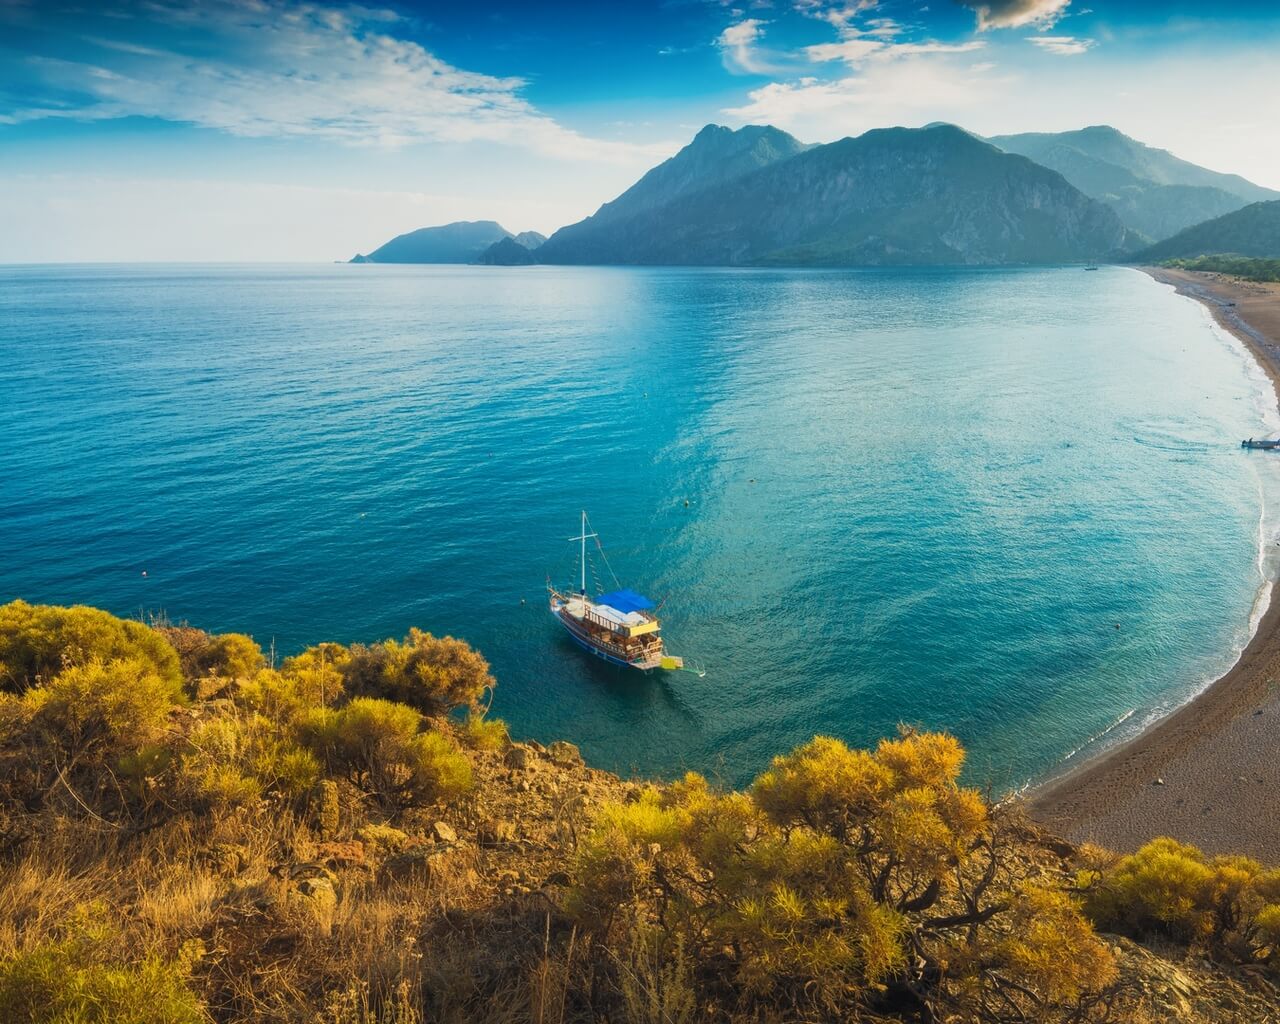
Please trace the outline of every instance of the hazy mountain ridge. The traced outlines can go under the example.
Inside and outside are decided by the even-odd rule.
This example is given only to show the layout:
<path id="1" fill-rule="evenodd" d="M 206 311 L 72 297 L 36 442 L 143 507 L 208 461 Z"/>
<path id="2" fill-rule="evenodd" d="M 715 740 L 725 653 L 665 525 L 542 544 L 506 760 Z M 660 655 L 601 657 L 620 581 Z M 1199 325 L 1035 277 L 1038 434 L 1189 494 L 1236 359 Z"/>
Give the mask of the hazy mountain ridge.
<path id="1" fill-rule="evenodd" d="M 1255 203 L 1228 214 L 1191 227 L 1136 254 L 1134 259 L 1151 262 L 1180 258 L 1192 258 L 1205 255 L 1226 254 L 1263 258 L 1280 258 L 1280 200 Z"/>
<path id="2" fill-rule="evenodd" d="M 1280 198 L 1280 194 L 1257 185 L 1240 176 L 1212 171 L 1181 159 L 1164 150 L 1145 145 L 1109 126 L 1093 126 L 1063 133 L 1027 133 L 992 137 L 987 140 L 1005 151 L 1022 155 L 1059 172 L 1080 191 L 1111 206 L 1127 227 L 1157 241 L 1194 224 L 1228 213 L 1255 201 Z"/>
<path id="3" fill-rule="evenodd" d="M 675 198 L 625 217 L 618 212 L 646 179 L 658 178 L 656 169 L 594 217 L 554 233 L 538 256 L 543 262 L 577 263 L 742 265 L 752 264 L 870 265 L 887 264 L 987 264 L 1013 262 L 1053 262 L 1099 258 L 1122 249 L 1126 232 L 1115 214 L 1073 188 L 1060 174 L 1000 150 L 951 125 L 938 125 L 923 129 L 880 129 L 823 146 L 808 147 L 730 178 L 723 174 L 698 189 L 688 180 Z M 670 164 L 699 165 L 697 149 L 722 144 L 724 130 L 708 126 Z"/>
<path id="4" fill-rule="evenodd" d="M 536 249 L 546 241 L 546 236 L 534 231 L 528 231 L 515 235 L 496 221 L 460 221 L 438 226 L 425 227 L 397 236 L 367 255 L 357 255 L 351 263 L 472 263 L 477 261 L 486 250 L 505 239 L 512 238 L 528 250 Z"/>

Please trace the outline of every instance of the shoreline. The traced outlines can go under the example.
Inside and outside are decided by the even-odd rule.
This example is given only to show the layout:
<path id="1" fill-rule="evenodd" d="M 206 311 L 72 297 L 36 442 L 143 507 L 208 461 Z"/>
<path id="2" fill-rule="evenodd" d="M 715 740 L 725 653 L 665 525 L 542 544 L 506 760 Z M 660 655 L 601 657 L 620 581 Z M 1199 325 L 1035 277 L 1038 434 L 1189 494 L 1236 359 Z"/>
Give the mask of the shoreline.
<path id="1" fill-rule="evenodd" d="M 1274 862 L 1280 860 L 1280 701 L 1280 602 L 1274 594 L 1249 641 L 1232 668 L 1191 699 L 1135 737 L 1047 778 L 1022 795 L 1029 813 L 1036 820 L 1076 842 L 1094 842 L 1119 851 L 1130 851 L 1157 835 L 1169 835 L 1213 853 L 1242 853 Z M 1218 325 L 1241 341 L 1267 375 L 1280 405 L 1280 285 L 1255 284 L 1216 274 L 1142 266 L 1139 270 L 1205 305 Z"/>

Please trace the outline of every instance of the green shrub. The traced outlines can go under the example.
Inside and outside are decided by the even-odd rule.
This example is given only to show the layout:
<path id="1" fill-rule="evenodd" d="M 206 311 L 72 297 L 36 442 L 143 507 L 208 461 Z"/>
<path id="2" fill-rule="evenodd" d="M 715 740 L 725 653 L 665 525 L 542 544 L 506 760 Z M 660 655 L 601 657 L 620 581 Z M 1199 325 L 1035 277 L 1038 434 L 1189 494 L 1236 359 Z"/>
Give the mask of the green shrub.
<path id="1" fill-rule="evenodd" d="M 1035 882 L 1032 866 L 1005 855 L 1011 825 L 975 792 L 957 785 L 964 752 L 951 736 L 909 733 L 870 752 L 852 750 L 837 740 L 821 737 L 776 760 L 746 793 L 719 793 L 694 773 L 668 787 L 644 789 L 634 801 L 603 805 L 575 854 L 567 908 L 598 941 L 618 942 L 621 929 L 639 922 L 659 928 L 668 949 L 680 945 L 696 963 L 712 963 L 749 998 L 773 1004 L 776 1012 L 848 1018 L 884 991 L 898 991 L 926 1004 L 936 1019 L 977 1017 L 987 1000 L 997 1000 L 1014 1020 L 1088 1021 L 1117 974 L 1111 955 L 1065 892 Z"/>
<path id="2" fill-rule="evenodd" d="M 118 934 L 102 923 L 107 912 L 100 906 L 85 911 L 73 923 L 66 936 L 0 960 L 0 1021 L 36 1024 L 203 1024 L 210 1020 L 201 1002 L 187 986 L 186 975 L 200 952 L 197 944 L 185 947 L 177 963 L 152 955 L 134 963 L 120 960 L 117 952 Z"/>
<path id="3" fill-rule="evenodd" d="M 488 663 L 466 643 L 451 637 L 438 638 L 413 628 L 403 642 L 389 640 L 370 646 L 354 645 L 343 668 L 348 691 L 354 695 L 374 697 L 406 704 L 430 716 L 442 715 L 457 707 L 477 707 L 483 694 L 494 685 Z"/>
<path id="4" fill-rule="evenodd" d="M 190 736 L 178 769 L 178 788 L 189 800 L 217 810 L 252 805 L 266 794 L 273 793 L 290 800 L 299 800 L 308 795 L 319 781 L 322 767 L 314 754 L 282 734 L 272 721 L 253 713 L 244 716 L 215 718 L 201 724 Z"/>
<path id="5" fill-rule="evenodd" d="M 250 677 L 266 664 L 260 646 L 249 636 L 237 633 L 213 634 L 188 626 L 161 626 L 156 630 L 169 641 L 178 653 L 183 675 L 192 682 L 209 677 L 228 679 Z"/>
<path id="6" fill-rule="evenodd" d="M 1280 935 L 1274 928 L 1280 921 L 1280 869 L 1267 869 L 1250 858 L 1235 856 L 1208 857 L 1196 847 L 1163 836 L 1111 864 L 1082 870 L 1077 881 L 1086 894 L 1085 909 L 1097 926 L 1138 936 L 1157 933 L 1204 946 L 1208 951 L 1236 959 L 1275 962 Z"/>
<path id="7" fill-rule="evenodd" d="M 66 758 L 101 760 L 133 754 L 162 737 L 171 712 L 178 706 L 178 694 L 172 684 L 158 675 L 151 663 L 139 657 L 108 661 L 95 660 L 73 664 L 44 684 L 27 690 L 22 699 L 30 715 L 29 729 Z"/>
<path id="8" fill-rule="evenodd" d="M 510 734 L 504 721 L 497 719 L 487 719 L 477 714 L 468 715 L 463 731 L 464 742 L 473 749 L 495 752 L 505 752 L 511 745 Z"/>
<path id="9" fill-rule="evenodd" d="M 0 607 L 0 688 L 19 693 L 49 680 L 68 667 L 122 660 L 141 660 L 171 689 L 175 700 L 181 698 L 182 674 L 177 653 L 161 634 L 142 623 L 121 619 L 100 610 L 82 606 L 67 607 L 31 605 L 23 601 L 15 601 Z"/>
<path id="10" fill-rule="evenodd" d="M 314 709 L 303 721 L 300 728 L 305 743 L 332 766 L 343 771 L 356 783 L 382 798 L 399 804 L 420 803 L 453 799 L 471 789 L 470 764 L 442 734 L 421 731 L 424 717 L 411 707 L 384 700 L 360 697 L 337 709 Z"/>

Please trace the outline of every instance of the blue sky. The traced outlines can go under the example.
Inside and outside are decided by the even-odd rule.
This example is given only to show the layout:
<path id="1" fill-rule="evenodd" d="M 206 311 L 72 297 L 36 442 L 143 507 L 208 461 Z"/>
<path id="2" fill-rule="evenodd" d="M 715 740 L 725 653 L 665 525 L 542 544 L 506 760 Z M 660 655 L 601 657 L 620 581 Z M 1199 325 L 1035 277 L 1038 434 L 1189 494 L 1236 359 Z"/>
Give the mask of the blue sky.
<path id="1" fill-rule="evenodd" d="M 497 219 L 511 230 L 550 230 L 588 214 L 684 143 L 705 123 L 773 123 L 807 141 L 828 141 L 879 126 L 950 120 L 981 133 L 1067 129 L 1104 122 L 1188 159 L 1280 188 L 1280 8 L 1273 2 L 1113 2 L 1109 0 L 797 0 L 671 0 L 649 3 L 324 3 L 308 0 L 0 0 L 0 226 L 0 260 L 339 259 L 372 248 L 400 230 L 457 219 Z"/>

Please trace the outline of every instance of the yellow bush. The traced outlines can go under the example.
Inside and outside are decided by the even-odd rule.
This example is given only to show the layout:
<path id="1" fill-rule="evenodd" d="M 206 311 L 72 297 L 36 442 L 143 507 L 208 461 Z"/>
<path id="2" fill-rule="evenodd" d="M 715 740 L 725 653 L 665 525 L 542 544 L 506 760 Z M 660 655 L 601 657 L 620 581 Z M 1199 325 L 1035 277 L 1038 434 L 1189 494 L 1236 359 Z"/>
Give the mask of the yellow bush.
<path id="1" fill-rule="evenodd" d="M 178 706 L 176 688 L 157 674 L 152 663 L 139 657 L 108 661 L 95 660 L 71 665 L 45 684 L 28 689 L 22 699 L 30 715 L 29 727 L 67 757 L 95 759 L 133 754 L 159 738 L 165 730 L 170 713 Z"/>
<path id="2" fill-rule="evenodd" d="M 344 669 L 350 660 L 350 652 L 340 644 L 326 642 L 309 648 L 301 653 L 284 661 L 281 667 L 281 675 L 294 682 L 298 694 L 307 704 L 329 706 L 337 703 L 344 693 Z"/>
<path id="3" fill-rule="evenodd" d="M 108 917 L 104 906 L 84 908 L 73 922 L 66 936 L 0 960 L 0 1020 L 33 1024 L 206 1024 L 210 1019 L 198 997 L 188 988 L 186 979 L 191 965 L 201 952 L 198 944 L 187 945 L 176 962 L 151 955 L 133 963 L 119 959 L 117 932 L 103 923 Z"/>
<path id="4" fill-rule="evenodd" d="M 83 606 L 69 607 L 34 605 L 19 600 L 0 607 L 0 689 L 20 693 L 52 678 L 70 666 L 84 666 L 94 662 L 106 663 L 120 660 L 143 661 L 171 690 L 176 700 L 181 696 L 182 675 L 177 653 L 163 635 L 141 623 L 122 619 L 100 610 Z"/>
<path id="5" fill-rule="evenodd" d="M 406 704 L 428 715 L 441 715 L 456 707 L 477 707 L 482 695 L 495 684 L 485 659 L 464 642 L 451 637 L 440 638 L 413 628 L 403 642 L 389 640 L 367 647 L 357 644 L 350 649 L 350 657 L 343 667 L 347 689 L 352 694 L 385 699 Z"/>
<path id="6" fill-rule="evenodd" d="M 191 800 L 216 809 L 253 805 L 266 793 L 274 793 L 292 800 L 299 800 L 311 792 L 320 778 L 320 764 L 314 754 L 282 735 L 274 723 L 256 713 L 237 718 L 227 717 L 211 719 L 192 732 L 178 769 L 178 789 Z"/>
<path id="7" fill-rule="evenodd" d="M 838 740 L 822 736 L 775 760 L 746 793 L 719 793 L 694 773 L 667 787 L 647 789 L 634 802 L 605 804 L 576 850 L 568 908 L 600 941 L 616 940 L 621 923 L 650 922 L 697 961 L 717 959 L 747 997 L 821 1016 L 848 1017 L 886 986 L 914 994 L 943 1018 L 972 1019 L 994 991 L 1009 1011 L 1037 1021 L 1089 1020 L 1101 994 L 1117 977 L 1110 953 L 1065 893 L 1030 882 L 1031 865 L 1008 857 L 1002 847 L 1006 827 L 977 792 L 957 785 L 964 752 L 952 737 L 908 732 L 870 752 L 850 749 Z"/>
<path id="8" fill-rule="evenodd" d="M 1280 962 L 1277 947 L 1280 936 L 1280 869 L 1267 869 L 1251 858 L 1240 856 L 1207 857 L 1197 848 L 1162 836 L 1108 866 L 1095 866 L 1081 872 L 1077 883 L 1086 895 L 1085 910 L 1100 927 L 1132 934 L 1159 932 L 1190 942 L 1202 943 L 1212 953 L 1246 961 Z"/>
<path id="9" fill-rule="evenodd" d="M 178 654 L 183 675 L 192 682 L 209 677 L 232 679 L 248 677 L 265 665 L 265 658 L 259 645 L 249 636 L 237 633 L 213 634 L 188 626 L 159 626 L 156 630 L 170 642 Z"/>
<path id="10" fill-rule="evenodd" d="M 338 709 L 312 709 L 299 726 L 304 743 L 333 766 L 346 772 L 354 783 L 365 786 L 380 797 L 400 803 L 419 803 L 454 799 L 471 789 L 471 765 L 442 734 L 422 731 L 423 717 L 416 710 L 402 704 L 371 698 L 357 698 Z"/>
<path id="11" fill-rule="evenodd" d="M 498 719 L 488 719 L 476 714 L 468 715 L 464 728 L 463 739 L 472 749 L 500 752 L 507 750 L 512 744 L 506 724 Z"/>

